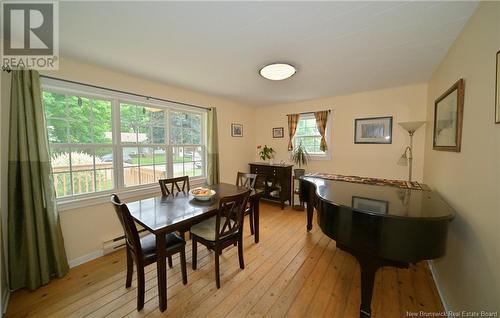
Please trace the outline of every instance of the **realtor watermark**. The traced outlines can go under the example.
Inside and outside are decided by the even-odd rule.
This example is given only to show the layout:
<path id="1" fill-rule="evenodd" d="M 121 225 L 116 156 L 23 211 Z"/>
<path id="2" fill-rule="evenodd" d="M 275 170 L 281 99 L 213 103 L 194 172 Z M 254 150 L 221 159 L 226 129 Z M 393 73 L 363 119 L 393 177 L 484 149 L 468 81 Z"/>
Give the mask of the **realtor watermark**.
<path id="1" fill-rule="evenodd" d="M 498 317 L 498 311 L 447 311 L 437 312 L 415 311 L 406 311 L 406 317 L 446 317 L 450 318 L 455 317 Z"/>
<path id="2" fill-rule="evenodd" d="M 59 66 L 59 9 L 57 1 L 2 1 L 1 11 L 2 23 L 2 51 L 1 61 L 3 69 L 18 69 L 22 68 L 40 70 L 57 70 Z"/>

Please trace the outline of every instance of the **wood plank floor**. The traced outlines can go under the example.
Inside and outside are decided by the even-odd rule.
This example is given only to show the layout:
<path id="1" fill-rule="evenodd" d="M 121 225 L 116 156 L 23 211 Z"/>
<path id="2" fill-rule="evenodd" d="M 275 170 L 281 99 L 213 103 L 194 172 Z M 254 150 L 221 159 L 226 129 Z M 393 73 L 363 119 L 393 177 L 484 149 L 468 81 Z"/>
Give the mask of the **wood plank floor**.
<path id="1" fill-rule="evenodd" d="M 168 309 L 163 313 L 158 311 L 156 268 L 154 264 L 146 268 L 146 302 L 143 311 L 136 312 L 136 281 L 129 290 L 125 288 L 125 254 L 122 250 L 71 269 L 68 275 L 33 292 L 22 290 L 12 294 L 6 317 L 155 317 L 159 316 L 184 317 L 358 317 L 360 298 L 360 272 L 358 264 L 352 256 L 336 248 L 335 242 L 327 237 L 315 226 L 311 233 L 307 233 L 305 212 L 299 212 L 287 208 L 283 211 L 274 205 L 263 203 L 261 209 L 261 242 L 255 245 L 246 225 L 244 246 L 245 270 L 239 270 L 237 249 L 233 247 L 224 250 L 221 260 L 221 287 L 218 291 L 215 287 L 213 254 L 200 245 L 197 271 L 191 270 L 191 243 L 187 243 L 188 285 L 182 285 L 178 256 L 174 258 L 174 267 L 168 270 Z M 377 273 L 372 304 L 373 316 L 378 318 L 407 317 L 406 311 L 441 312 L 443 308 L 427 264 L 423 262 L 405 269 L 384 268 Z"/>

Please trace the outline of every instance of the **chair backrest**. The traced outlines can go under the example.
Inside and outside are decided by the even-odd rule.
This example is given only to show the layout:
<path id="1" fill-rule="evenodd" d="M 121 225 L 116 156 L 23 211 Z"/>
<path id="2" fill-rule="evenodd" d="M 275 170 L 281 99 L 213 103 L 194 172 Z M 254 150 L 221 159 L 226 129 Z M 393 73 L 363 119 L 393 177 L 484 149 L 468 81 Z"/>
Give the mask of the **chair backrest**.
<path id="1" fill-rule="evenodd" d="M 248 188 L 253 190 L 255 187 L 256 180 L 257 178 L 257 174 L 253 174 L 249 173 L 238 172 L 237 174 L 236 185 L 239 186 L 244 186 Z"/>
<path id="2" fill-rule="evenodd" d="M 219 202 L 219 206 L 216 221 L 216 234 L 215 239 L 217 240 L 239 232 L 243 230 L 243 224 L 245 211 L 251 190 L 249 190 L 239 194 L 231 196 L 222 197 Z"/>
<path id="3" fill-rule="evenodd" d="M 163 196 L 174 195 L 180 192 L 184 192 L 185 193 L 189 192 L 190 188 L 189 180 L 189 176 L 181 176 L 183 177 L 179 177 L 167 179 L 160 179 L 159 182 L 162 193 Z"/>
<path id="4" fill-rule="evenodd" d="M 124 231 L 125 235 L 125 240 L 128 247 L 131 248 L 136 257 L 142 257 L 141 247 L 139 235 L 134 221 L 126 204 L 121 202 L 116 194 L 111 194 L 111 202 L 113 205 L 116 213 Z"/>

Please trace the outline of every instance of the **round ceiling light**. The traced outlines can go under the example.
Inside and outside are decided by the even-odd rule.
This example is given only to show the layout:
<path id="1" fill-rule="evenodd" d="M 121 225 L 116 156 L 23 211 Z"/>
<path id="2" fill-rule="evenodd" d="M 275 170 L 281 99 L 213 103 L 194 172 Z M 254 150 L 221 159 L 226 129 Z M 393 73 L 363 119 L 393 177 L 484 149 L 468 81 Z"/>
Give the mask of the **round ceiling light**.
<path id="1" fill-rule="evenodd" d="M 265 78 L 271 80 L 275 81 L 284 80 L 290 77 L 296 73 L 296 68 L 293 66 L 289 64 L 279 63 L 273 63 L 275 64 L 270 64 L 263 67 L 260 71 L 260 75 Z"/>

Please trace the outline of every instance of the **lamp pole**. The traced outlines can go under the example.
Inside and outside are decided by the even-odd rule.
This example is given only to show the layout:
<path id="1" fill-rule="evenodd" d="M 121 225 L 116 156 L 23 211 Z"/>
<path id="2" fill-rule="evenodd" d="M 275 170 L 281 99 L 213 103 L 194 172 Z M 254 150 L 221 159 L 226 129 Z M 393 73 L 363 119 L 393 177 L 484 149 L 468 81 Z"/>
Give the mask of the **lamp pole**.
<path id="1" fill-rule="evenodd" d="M 407 149 L 409 152 L 407 157 L 409 162 L 409 182 L 413 181 L 412 180 L 412 166 L 413 158 L 412 154 L 413 142 L 413 137 L 414 131 L 410 131 L 409 133 L 410 137 L 410 145 Z"/>

